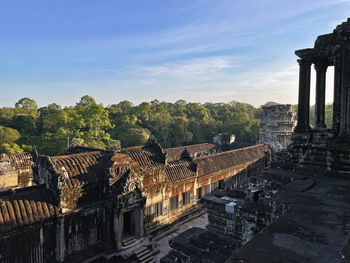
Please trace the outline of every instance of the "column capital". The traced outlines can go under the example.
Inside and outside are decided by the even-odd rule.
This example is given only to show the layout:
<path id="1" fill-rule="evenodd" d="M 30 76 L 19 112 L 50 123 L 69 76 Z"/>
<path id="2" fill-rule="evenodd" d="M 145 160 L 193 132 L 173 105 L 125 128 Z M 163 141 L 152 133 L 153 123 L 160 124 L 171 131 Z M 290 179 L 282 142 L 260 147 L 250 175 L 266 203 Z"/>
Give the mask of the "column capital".
<path id="1" fill-rule="evenodd" d="M 312 62 L 311 63 L 311 59 L 307 58 L 299 58 L 301 59 L 297 59 L 298 64 L 301 66 L 311 66 Z"/>
<path id="2" fill-rule="evenodd" d="M 314 61 L 314 67 L 316 71 L 325 72 L 327 71 L 328 65 L 329 65 L 328 60 L 324 59 L 318 59 Z"/>

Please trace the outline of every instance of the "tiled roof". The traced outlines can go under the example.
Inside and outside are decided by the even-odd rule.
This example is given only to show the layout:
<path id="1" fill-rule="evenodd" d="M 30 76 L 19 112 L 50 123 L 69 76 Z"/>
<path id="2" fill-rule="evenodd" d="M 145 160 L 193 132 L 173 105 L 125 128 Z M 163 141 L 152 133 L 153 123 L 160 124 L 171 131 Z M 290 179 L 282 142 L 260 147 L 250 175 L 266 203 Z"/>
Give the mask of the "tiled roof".
<path id="1" fill-rule="evenodd" d="M 34 223 L 45 220 L 52 217 L 58 213 L 58 205 L 54 195 L 52 191 L 46 188 L 40 187 L 38 190 L 38 187 L 29 187 L 31 188 L 26 188 L 15 191 L 8 191 L 2 196 L 0 192 L 0 230 L 6 230 L 14 227 L 26 225 Z"/>
<path id="2" fill-rule="evenodd" d="M 51 157 L 52 162 L 56 173 L 64 175 L 67 183 L 69 187 L 102 181 L 107 179 L 107 170 L 111 164 L 110 159 L 111 155 L 107 154 L 98 151 L 96 152 L 90 152 L 60 156 Z"/>
<path id="3" fill-rule="evenodd" d="M 264 156 L 266 152 L 269 152 L 269 148 L 265 145 L 257 145 L 249 147 L 234 150 L 216 154 L 202 157 L 193 161 L 198 165 L 198 175 L 201 176 L 208 175 L 222 170 L 256 161 Z"/>
<path id="4" fill-rule="evenodd" d="M 31 168 L 34 163 L 33 162 L 33 157 L 31 153 L 20 153 L 16 154 L 2 154 L 0 157 L 0 161 L 3 160 L 8 160 L 15 169 Z"/>
<path id="5" fill-rule="evenodd" d="M 165 151 L 167 154 L 167 161 L 170 162 L 172 161 L 181 159 L 182 154 L 185 150 L 189 153 L 191 157 L 195 157 L 202 154 L 203 153 L 215 150 L 215 144 L 205 143 L 201 144 L 198 144 L 178 147 L 166 149 Z"/>
<path id="6" fill-rule="evenodd" d="M 196 173 L 193 163 L 188 161 L 178 160 L 179 161 L 168 162 L 170 163 L 166 164 L 165 170 L 166 174 L 166 180 L 172 182 L 177 181 L 188 178 L 193 177 L 197 174 Z"/>
<path id="7" fill-rule="evenodd" d="M 151 146 L 136 146 L 138 147 L 133 147 L 121 149 L 119 152 L 120 153 L 128 155 L 132 160 L 136 162 L 144 169 L 146 169 L 162 165 L 165 163 L 164 156 L 162 153 L 158 152 L 156 148 Z"/>

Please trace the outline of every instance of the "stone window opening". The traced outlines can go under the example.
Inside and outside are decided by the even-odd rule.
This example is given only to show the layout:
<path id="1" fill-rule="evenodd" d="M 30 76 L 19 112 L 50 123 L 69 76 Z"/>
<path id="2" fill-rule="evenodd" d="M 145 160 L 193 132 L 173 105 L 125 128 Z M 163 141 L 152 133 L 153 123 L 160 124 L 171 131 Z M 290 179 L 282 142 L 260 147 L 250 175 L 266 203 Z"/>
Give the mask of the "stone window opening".
<path id="1" fill-rule="evenodd" d="M 218 189 L 219 187 L 219 185 L 217 184 L 219 184 L 217 180 L 216 182 L 212 182 L 211 186 L 212 192 Z"/>
<path id="2" fill-rule="evenodd" d="M 218 185 L 218 187 L 220 190 L 224 190 L 225 186 L 224 180 L 222 179 L 223 180 L 219 180 Z"/>
<path id="3" fill-rule="evenodd" d="M 182 201 L 183 205 L 186 205 L 190 203 L 190 197 L 191 199 L 190 191 L 188 191 L 183 193 L 182 194 Z"/>
<path id="4" fill-rule="evenodd" d="M 152 212 L 152 205 L 148 205 L 150 206 L 146 206 L 146 222 L 151 222 L 153 220 L 154 216 L 154 214 Z"/>
<path id="5" fill-rule="evenodd" d="M 197 189 L 197 199 L 201 199 L 202 197 L 202 187 L 201 187 Z"/>
<path id="6" fill-rule="evenodd" d="M 152 204 L 146 207 L 146 222 L 150 222 L 155 218 L 161 216 L 163 216 L 163 201 Z"/>
<path id="7" fill-rule="evenodd" d="M 210 184 L 206 185 L 205 184 L 204 191 L 204 195 L 206 195 L 210 194 Z"/>
<path id="8" fill-rule="evenodd" d="M 159 202 L 158 202 L 153 205 L 154 209 L 154 217 L 158 217 L 163 215 L 163 201 Z"/>
<path id="9" fill-rule="evenodd" d="M 170 200 L 170 210 L 173 210 L 178 209 L 178 195 L 171 197 Z"/>

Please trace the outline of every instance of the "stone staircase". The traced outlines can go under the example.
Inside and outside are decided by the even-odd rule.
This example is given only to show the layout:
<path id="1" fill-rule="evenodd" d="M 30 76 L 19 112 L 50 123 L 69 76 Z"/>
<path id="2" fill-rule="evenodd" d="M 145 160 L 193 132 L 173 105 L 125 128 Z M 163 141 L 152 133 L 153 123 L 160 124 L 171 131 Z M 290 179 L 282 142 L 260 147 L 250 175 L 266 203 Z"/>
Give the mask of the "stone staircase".
<path id="1" fill-rule="evenodd" d="M 133 254 L 134 254 L 137 260 L 137 262 L 142 263 L 155 263 L 154 254 L 155 256 L 158 252 L 159 254 L 159 249 L 155 249 L 159 246 L 159 243 L 155 242 L 152 246 L 146 246 L 144 245 L 134 250 L 133 249 Z"/>
<path id="2" fill-rule="evenodd" d="M 135 242 L 136 242 L 136 238 L 134 236 L 130 236 L 128 237 L 123 239 L 122 244 L 124 247 L 128 246 Z"/>

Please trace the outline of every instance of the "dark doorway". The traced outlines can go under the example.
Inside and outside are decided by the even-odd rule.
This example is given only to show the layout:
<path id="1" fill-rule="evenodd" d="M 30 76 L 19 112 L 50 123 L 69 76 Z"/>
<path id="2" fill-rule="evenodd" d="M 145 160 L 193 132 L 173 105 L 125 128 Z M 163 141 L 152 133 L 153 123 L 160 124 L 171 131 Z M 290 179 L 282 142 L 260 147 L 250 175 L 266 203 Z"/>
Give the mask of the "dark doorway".
<path id="1" fill-rule="evenodd" d="M 219 187 L 218 185 L 219 189 L 224 190 L 225 186 L 225 184 L 224 180 L 219 180 Z"/>
<path id="2" fill-rule="evenodd" d="M 122 236 L 123 245 L 127 245 L 133 243 L 135 240 L 135 232 L 134 215 L 132 210 L 130 211 L 124 212 L 123 217 L 123 238 Z"/>
<path id="3" fill-rule="evenodd" d="M 135 234 L 135 230 L 133 224 L 133 220 L 132 211 L 129 211 L 124 213 L 124 224 L 123 239 L 128 236 L 133 236 Z"/>

